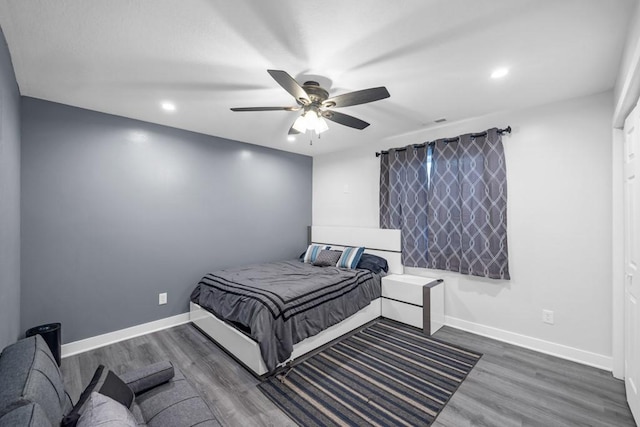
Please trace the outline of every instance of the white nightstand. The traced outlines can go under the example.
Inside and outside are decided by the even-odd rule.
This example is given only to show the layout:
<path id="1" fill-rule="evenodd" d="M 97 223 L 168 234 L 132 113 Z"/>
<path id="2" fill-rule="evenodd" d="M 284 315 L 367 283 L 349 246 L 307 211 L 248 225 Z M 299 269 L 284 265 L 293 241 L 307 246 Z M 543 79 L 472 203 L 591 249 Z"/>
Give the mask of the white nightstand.
<path id="1" fill-rule="evenodd" d="M 423 329 L 425 334 L 431 335 L 444 325 L 444 284 L 442 279 L 418 276 L 393 274 L 382 278 L 382 317 L 388 318 Z"/>

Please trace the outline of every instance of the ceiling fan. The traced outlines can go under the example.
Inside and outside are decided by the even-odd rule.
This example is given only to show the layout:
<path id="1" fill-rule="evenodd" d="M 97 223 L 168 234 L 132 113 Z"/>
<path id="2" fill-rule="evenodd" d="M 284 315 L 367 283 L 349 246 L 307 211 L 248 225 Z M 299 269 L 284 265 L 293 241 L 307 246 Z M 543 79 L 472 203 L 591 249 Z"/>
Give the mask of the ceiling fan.
<path id="1" fill-rule="evenodd" d="M 346 114 L 334 111 L 332 109 L 368 103 L 390 97 L 389 93 L 385 87 L 378 87 L 351 92 L 333 97 L 329 97 L 328 91 L 324 89 L 316 81 L 308 81 L 301 85 L 286 72 L 281 70 L 267 70 L 277 83 L 295 98 L 298 105 L 289 107 L 253 107 L 231 108 L 232 111 L 240 112 L 255 111 L 298 111 L 302 110 L 302 114 L 298 117 L 291 127 L 288 133 L 293 134 L 303 133 L 309 130 L 314 131 L 319 134 L 327 130 L 328 126 L 325 119 L 350 127 L 361 130 L 369 126 L 367 122 Z"/>

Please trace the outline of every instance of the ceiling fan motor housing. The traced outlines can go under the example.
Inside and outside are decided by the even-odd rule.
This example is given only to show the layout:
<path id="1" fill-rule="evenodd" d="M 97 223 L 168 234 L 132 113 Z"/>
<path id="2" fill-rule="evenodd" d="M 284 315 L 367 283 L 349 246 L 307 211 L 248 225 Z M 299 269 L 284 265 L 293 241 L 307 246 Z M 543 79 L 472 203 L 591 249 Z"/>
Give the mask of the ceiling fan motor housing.
<path id="1" fill-rule="evenodd" d="M 312 104 L 319 107 L 322 103 L 324 101 L 329 98 L 329 93 L 318 84 L 320 83 L 313 81 L 308 81 L 303 84 L 303 88 L 307 93 Z"/>

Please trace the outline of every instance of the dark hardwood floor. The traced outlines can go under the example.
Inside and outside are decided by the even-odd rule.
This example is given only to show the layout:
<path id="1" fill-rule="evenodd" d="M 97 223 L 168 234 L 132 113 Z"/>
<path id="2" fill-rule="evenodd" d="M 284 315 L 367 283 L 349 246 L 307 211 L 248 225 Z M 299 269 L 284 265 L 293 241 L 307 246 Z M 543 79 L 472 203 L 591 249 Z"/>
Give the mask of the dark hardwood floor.
<path id="1" fill-rule="evenodd" d="M 623 382 L 613 378 L 610 373 L 450 328 L 444 327 L 435 334 L 436 338 L 482 353 L 481 359 L 438 417 L 434 425 L 442 427 L 488 426 L 635 426 L 625 399 Z M 258 380 L 190 324 L 187 324 L 132 339 L 63 359 L 62 368 L 67 388 L 75 402 L 99 364 L 104 364 L 118 373 L 168 358 L 178 367 L 205 398 L 221 423 L 230 426 L 291 426 L 296 425 L 257 389 Z"/>

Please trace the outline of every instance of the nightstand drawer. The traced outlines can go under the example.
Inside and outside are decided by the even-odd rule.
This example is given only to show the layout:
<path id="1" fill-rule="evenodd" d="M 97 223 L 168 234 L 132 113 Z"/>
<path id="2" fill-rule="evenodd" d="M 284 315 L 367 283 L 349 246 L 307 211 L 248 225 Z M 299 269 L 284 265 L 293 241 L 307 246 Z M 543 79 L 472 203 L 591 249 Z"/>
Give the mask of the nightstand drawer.
<path id="1" fill-rule="evenodd" d="M 401 301 L 416 305 L 423 306 L 423 287 L 428 284 L 438 280 L 438 279 L 420 276 L 402 275 L 390 275 L 382 278 L 382 297 Z"/>
<path id="2" fill-rule="evenodd" d="M 444 323 L 444 288 L 442 279 L 419 276 L 397 274 L 382 277 L 382 316 L 388 318 L 423 329 L 426 335 L 434 334 Z"/>
<path id="3" fill-rule="evenodd" d="M 404 275 L 391 275 L 383 277 L 382 295 L 383 297 L 406 302 L 413 304 L 422 306 L 423 292 L 422 287 L 431 280 L 413 276 L 410 278 Z"/>

